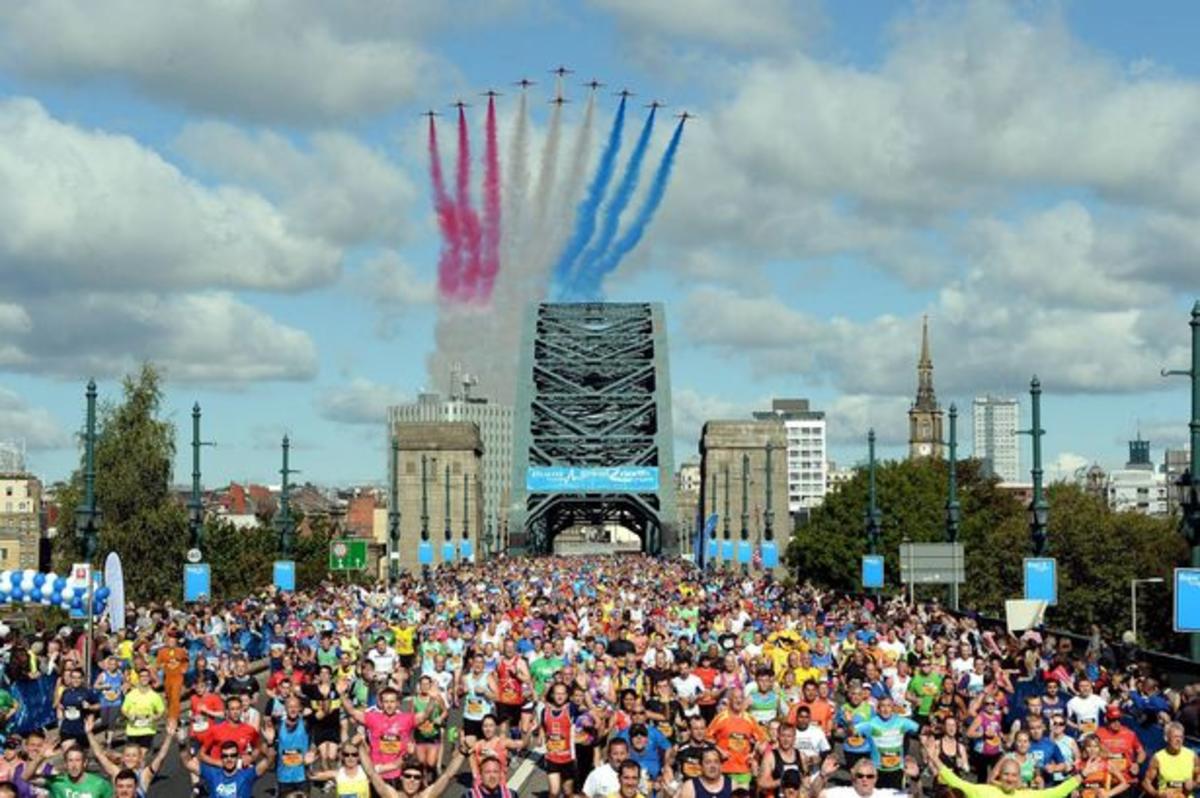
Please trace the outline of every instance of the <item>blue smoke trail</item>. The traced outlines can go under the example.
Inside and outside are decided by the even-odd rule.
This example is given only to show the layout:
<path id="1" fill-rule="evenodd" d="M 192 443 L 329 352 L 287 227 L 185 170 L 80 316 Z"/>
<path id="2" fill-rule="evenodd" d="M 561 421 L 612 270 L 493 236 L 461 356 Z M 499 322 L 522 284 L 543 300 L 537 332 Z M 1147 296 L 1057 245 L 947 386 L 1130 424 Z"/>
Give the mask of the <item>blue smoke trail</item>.
<path id="1" fill-rule="evenodd" d="M 642 162 L 647 149 L 653 129 L 656 112 L 656 107 L 652 107 L 641 131 L 621 182 L 605 208 L 603 223 L 600 234 L 595 243 L 586 249 L 580 258 L 571 285 L 589 280 L 587 276 L 599 259 L 604 256 L 616 236 L 620 217 L 631 201 L 639 180 Z"/>
<path id="2" fill-rule="evenodd" d="M 554 282 L 561 288 L 566 285 L 573 264 L 594 233 L 598 208 L 610 182 L 617 153 L 619 149 L 626 107 L 626 97 L 621 98 L 610 133 L 597 170 L 584 198 L 577 208 L 575 227 L 554 269 Z"/>
<path id="3" fill-rule="evenodd" d="M 681 120 L 677 126 L 655 174 L 653 182 L 637 215 L 623 235 L 596 266 L 579 282 L 577 294 L 586 298 L 598 298 L 600 285 L 604 277 L 613 270 L 623 257 L 636 247 L 663 198 L 674 162 L 685 120 Z"/>

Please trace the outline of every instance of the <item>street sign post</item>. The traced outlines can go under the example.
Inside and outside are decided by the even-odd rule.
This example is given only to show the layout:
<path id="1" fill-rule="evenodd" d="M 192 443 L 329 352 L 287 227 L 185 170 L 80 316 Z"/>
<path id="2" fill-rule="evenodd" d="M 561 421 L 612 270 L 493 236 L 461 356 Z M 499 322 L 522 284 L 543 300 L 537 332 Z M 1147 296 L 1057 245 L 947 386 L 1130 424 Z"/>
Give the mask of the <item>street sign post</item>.
<path id="1" fill-rule="evenodd" d="M 899 562 L 902 584 L 908 585 L 921 584 L 962 584 L 965 580 L 965 560 L 961 543 L 909 543 L 900 543 L 899 552 Z"/>
<path id="2" fill-rule="evenodd" d="M 329 557 L 329 571 L 361 571 L 367 569 L 368 553 L 368 541 L 361 539 L 337 539 L 330 542 Z"/>
<path id="3" fill-rule="evenodd" d="M 1052 558 L 1044 558 L 1026 557 L 1024 561 L 1024 599 L 1045 601 L 1048 606 L 1054 606 L 1057 602 L 1057 573 L 1056 560 Z"/>

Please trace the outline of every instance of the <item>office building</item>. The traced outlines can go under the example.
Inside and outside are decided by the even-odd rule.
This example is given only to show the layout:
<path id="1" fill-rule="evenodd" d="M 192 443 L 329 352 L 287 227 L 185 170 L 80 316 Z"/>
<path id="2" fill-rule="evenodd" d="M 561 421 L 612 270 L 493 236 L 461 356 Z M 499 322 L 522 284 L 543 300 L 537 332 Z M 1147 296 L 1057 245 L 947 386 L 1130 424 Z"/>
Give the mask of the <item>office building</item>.
<path id="1" fill-rule="evenodd" d="M 1021 478 L 1018 435 L 1019 404 L 1016 399 L 988 395 L 975 398 L 973 402 L 973 457 L 981 461 L 987 475 L 993 476 L 1006 483 L 1018 482 Z"/>

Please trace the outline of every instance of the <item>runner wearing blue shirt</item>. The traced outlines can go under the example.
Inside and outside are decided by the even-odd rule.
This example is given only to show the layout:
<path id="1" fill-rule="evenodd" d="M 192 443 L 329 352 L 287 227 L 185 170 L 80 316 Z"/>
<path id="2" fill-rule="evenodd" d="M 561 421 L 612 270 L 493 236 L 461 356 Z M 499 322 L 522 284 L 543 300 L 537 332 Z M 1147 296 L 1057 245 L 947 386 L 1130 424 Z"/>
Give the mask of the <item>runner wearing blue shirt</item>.
<path id="1" fill-rule="evenodd" d="M 199 776 L 206 785 L 210 798 L 252 798 L 254 787 L 257 780 L 269 770 L 275 758 L 270 748 L 253 766 L 238 767 L 240 755 L 237 744 L 229 740 L 221 746 L 219 766 L 193 756 L 186 745 L 181 746 L 180 753 L 183 766 L 190 772 Z M 268 724 L 263 735 L 273 738 L 272 728 Z"/>
<path id="2" fill-rule="evenodd" d="M 855 732 L 870 739 L 872 743 L 872 759 L 879 772 L 877 788 L 903 789 L 905 754 L 905 735 L 918 732 L 919 726 L 913 720 L 894 715 L 894 701 L 888 697 L 878 701 L 875 716 L 867 720 L 856 723 L 854 727 Z"/>

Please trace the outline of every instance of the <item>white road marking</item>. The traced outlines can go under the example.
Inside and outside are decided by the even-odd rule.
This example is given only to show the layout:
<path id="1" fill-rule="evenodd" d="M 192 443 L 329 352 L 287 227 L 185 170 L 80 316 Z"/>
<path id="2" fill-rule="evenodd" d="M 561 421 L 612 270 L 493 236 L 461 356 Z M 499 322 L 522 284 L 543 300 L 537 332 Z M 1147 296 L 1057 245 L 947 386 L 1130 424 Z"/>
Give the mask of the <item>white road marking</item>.
<path id="1" fill-rule="evenodd" d="M 508 786 L 509 790 L 516 791 L 520 790 L 533 772 L 535 768 L 533 761 L 529 759 L 524 759 L 510 778 L 508 782 Z"/>

